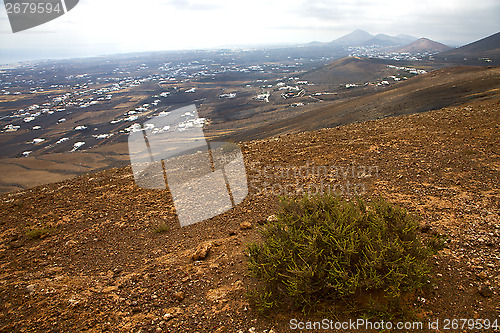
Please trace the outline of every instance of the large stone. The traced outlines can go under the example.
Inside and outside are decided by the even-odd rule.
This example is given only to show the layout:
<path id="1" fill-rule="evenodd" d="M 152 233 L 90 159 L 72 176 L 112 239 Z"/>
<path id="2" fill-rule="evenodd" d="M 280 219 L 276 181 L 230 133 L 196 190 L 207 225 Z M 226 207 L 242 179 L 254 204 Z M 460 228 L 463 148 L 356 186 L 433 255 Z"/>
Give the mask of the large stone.
<path id="1" fill-rule="evenodd" d="M 240 228 L 243 230 L 250 229 L 252 228 L 252 224 L 250 222 L 246 221 L 244 223 L 243 221 L 240 225 Z"/>
<path id="2" fill-rule="evenodd" d="M 198 246 L 192 255 L 192 259 L 195 261 L 200 260 L 202 260 L 206 258 L 209 252 L 213 245 L 213 243 L 211 242 L 206 242 L 208 243 L 201 244 Z"/>
<path id="3" fill-rule="evenodd" d="M 490 287 L 486 285 L 483 285 L 478 288 L 478 293 L 484 297 L 490 297 L 494 294 L 493 293 Z"/>
<path id="4" fill-rule="evenodd" d="M 174 293 L 173 296 L 174 299 L 180 302 L 180 301 L 184 300 L 185 296 L 183 292 L 181 291 Z"/>
<path id="5" fill-rule="evenodd" d="M 268 223 L 270 222 L 274 222 L 278 221 L 278 220 L 277 216 L 273 214 L 274 215 L 271 215 L 267 217 L 267 221 Z"/>
<path id="6" fill-rule="evenodd" d="M 182 314 L 183 312 L 183 310 L 181 308 L 177 307 L 172 307 L 165 310 L 165 315 L 164 313 L 163 319 L 168 320 L 178 316 Z"/>

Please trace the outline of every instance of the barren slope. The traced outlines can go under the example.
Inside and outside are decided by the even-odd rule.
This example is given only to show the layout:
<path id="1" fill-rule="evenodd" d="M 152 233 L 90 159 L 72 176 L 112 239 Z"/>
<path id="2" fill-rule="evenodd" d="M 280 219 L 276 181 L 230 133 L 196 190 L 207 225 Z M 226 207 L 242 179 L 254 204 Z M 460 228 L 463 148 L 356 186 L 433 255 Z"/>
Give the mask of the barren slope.
<path id="1" fill-rule="evenodd" d="M 427 52 L 443 52 L 451 49 L 451 47 L 441 43 L 425 38 L 421 38 L 407 45 L 396 50 L 396 52 L 406 52 L 413 53 L 422 52 L 420 53 Z"/>
<path id="2" fill-rule="evenodd" d="M 445 58 L 449 60 L 461 61 L 463 62 L 465 58 L 470 60 L 474 59 L 478 59 L 486 57 L 493 60 L 493 64 L 498 65 L 500 61 L 500 32 L 499 32 L 474 42 L 460 47 L 458 48 L 449 50 L 438 54 L 436 57 L 441 59 Z"/>
<path id="3" fill-rule="evenodd" d="M 301 317 L 300 313 L 283 313 L 265 318 L 256 315 L 244 296 L 245 290 L 254 286 L 256 282 L 247 276 L 245 244 L 258 238 L 259 222 L 275 212 L 277 191 L 287 185 L 302 184 L 312 189 L 323 181 L 346 186 L 348 181 L 369 196 L 379 195 L 405 207 L 421 218 L 421 223 L 450 236 L 447 248 L 435 258 L 431 288 L 416 295 L 412 301 L 420 308 L 418 312 L 422 321 L 447 318 L 475 318 L 500 319 L 500 255 L 500 97 L 415 115 L 403 116 L 242 144 L 246 162 L 251 193 L 238 207 L 217 217 L 182 229 L 178 227 L 171 202 L 164 191 L 139 189 L 135 184 L 129 168 L 109 170 L 0 197 L 0 305 L 0 332 L 86 331 L 91 332 L 248 332 L 253 327 L 255 332 L 289 332 L 289 319 Z M 273 172 L 289 168 L 314 165 L 374 166 L 379 172 L 359 177 L 329 177 L 306 174 L 300 179 L 282 177 Z M 193 250 L 200 244 L 212 244 L 207 257 L 199 261 L 192 261 Z M 46 238 L 29 239 L 27 229 L 47 229 Z M 169 227 L 165 233 L 154 233 L 162 223 Z M 240 226 L 242 222 L 251 222 L 251 228 Z"/>
<path id="4" fill-rule="evenodd" d="M 364 83 L 382 79 L 388 76 L 397 74 L 403 72 L 396 69 L 387 67 L 386 64 L 379 60 L 355 57 L 346 57 L 314 70 L 302 75 L 303 79 L 308 80 L 316 84 L 326 84 L 336 86 L 343 84 Z"/>
<path id="5" fill-rule="evenodd" d="M 238 136 L 242 140 L 279 135 L 283 133 L 295 133 L 328 127 L 332 127 L 357 122 L 382 118 L 390 116 L 417 113 L 433 110 L 474 100 L 498 95 L 500 91 L 500 67 L 483 67 L 462 66 L 458 67 L 440 69 L 396 84 L 384 91 L 350 99 L 315 109 L 293 118 L 282 121 L 278 121 L 251 131 L 243 132 Z"/>

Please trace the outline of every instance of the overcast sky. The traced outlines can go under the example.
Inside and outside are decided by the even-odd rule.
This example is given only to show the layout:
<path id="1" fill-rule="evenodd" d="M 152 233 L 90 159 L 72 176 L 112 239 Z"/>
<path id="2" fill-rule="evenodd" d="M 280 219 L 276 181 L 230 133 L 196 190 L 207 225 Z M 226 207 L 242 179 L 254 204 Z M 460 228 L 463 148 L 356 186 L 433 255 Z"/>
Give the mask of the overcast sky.
<path id="1" fill-rule="evenodd" d="M 43 58 L 56 58 L 86 56 L 139 51 L 208 48 L 247 44 L 300 43 L 314 41 L 330 41 L 357 29 L 363 29 L 373 34 L 384 33 L 391 35 L 408 34 L 417 37 L 427 37 L 440 42 L 455 41 L 465 44 L 500 31 L 500 1 L 496 0 L 287 0 L 254 0 L 250 1 L 228 0 L 146 0 L 140 1 L 118 0 L 80 0 L 79 4 L 65 15 L 48 23 L 23 32 L 12 34 L 4 5 L 0 8 L 0 63 Z"/>

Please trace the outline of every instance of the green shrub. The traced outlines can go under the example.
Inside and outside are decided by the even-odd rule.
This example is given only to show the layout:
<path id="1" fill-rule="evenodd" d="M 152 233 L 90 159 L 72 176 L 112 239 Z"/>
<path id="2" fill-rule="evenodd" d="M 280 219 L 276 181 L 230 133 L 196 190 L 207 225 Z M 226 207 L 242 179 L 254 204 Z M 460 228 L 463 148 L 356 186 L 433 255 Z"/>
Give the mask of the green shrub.
<path id="1" fill-rule="evenodd" d="M 155 230 L 155 233 L 165 233 L 169 231 L 170 229 L 168 225 L 164 223 L 160 224 Z"/>
<path id="2" fill-rule="evenodd" d="M 310 310 L 318 305 L 339 304 L 352 308 L 383 312 L 395 310 L 400 306 L 406 296 L 427 283 L 429 268 L 427 262 L 431 249 L 423 244 L 419 236 L 418 223 L 403 209 L 391 205 L 381 200 L 367 203 L 359 199 L 350 202 L 334 196 L 318 196 L 299 199 L 284 198 L 276 220 L 268 223 L 262 230 L 264 242 L 250 244 L 248 248 L 250 257 L 249 270 L 262 282 L 260 289 L 250 295 L 257 310 L 264 312 L 275 307 L 289 306 Z"/>
<path id="3" fill-rule="evenodd" d="M 226 153 L 232 152 L 240 147 L 236 144 L 232 142 L 225 142 L 221 147 L 223 152 Z"/>
<path id="4" fill-rule="evenodd" d="M 30 239 L 39 239 L 47 237 L 49 234 L 53 232 L 53 229 L 39 228 L 34 228 L 36 229 L 32 229 L 26 232 L 26 236 Z"/>

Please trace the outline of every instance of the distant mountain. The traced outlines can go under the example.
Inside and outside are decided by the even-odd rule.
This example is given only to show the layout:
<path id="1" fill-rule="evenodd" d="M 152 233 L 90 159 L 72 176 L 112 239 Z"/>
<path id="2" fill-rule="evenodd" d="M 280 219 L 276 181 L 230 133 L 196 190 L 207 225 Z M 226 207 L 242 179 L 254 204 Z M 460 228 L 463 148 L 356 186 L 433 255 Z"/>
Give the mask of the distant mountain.
<path id="1" fill-rule="evenodd" d="M 438 42 L 433 41 L 427 38 L 421 38 L 405 46 L 394 50 L 397 52 L 403 52 L 414 53 L 421 52 L 419 53 L 426 52 L 443 52 L 451 49 L 451 47 Z"/>
<path id="2" fill-rule="evenodd" d="M 417 40 L 417 38 L 413 36 L 408 35 L 400 34 L 396 36 L 390 36 L 386 34 L 379 34 L 375 36 L 363 30 L 357 29 L 351 33 L 341 37 L 327 44 L 331 46 L 349 47 L 366 46 L 377 45 L 383 47 L 388 47 L 401 46 L 406 45 L 412 42 Z"/>
<path id="3" fill-rule="evenodd" d="M 416 38 L 411 36 L 399 37 L 395 37 L 384 34 L 379 34 L 375 36 L 373 37 L 375 38 L 370 39 L 363 43 L 363 45 L 367 46 L 372 45 L 377 45 L 385 47 L 405 45 L 416 39 Z"/>
<path id="4" fill-rule="evenodd" d="M 406 41 L 406 44 L 411 43 L 417 40 L 418 40 L 418 38 L 410 35 L 402 34 L 400 34 L 395 37 L 400 38 L 398 39 L 402 40 Z"/>
<path id="5" fill-rule="evenodd" d="M 365 31 L 358 29 L 349 34 L 339 38 L 329 43 L 330 45 L 343 46 L 365 46 L 376 45 L 384 47 L 395 46 L 399 46 L 406 45 L 418 39 L 417 38 L 409 35 L 405 35 L 401 34 L 395 37 L 384 34 L 373 35 Z"/>
<path id="6" fill-rule="evenodd" d="M 367 41 L 373 38 L 374 36 L 367 32 L 359 29 L 356 30 L 349 34 L 332 41 L 328 44 L 332 44 L 342 46 L 359 46 L 366 42 Z"/>
<path id="7" fill-rule="evenodd" d="M 329 84 L 334 85 L 359 83 L 363 84 L 369 82 L 380 79 L 384 77 L 397 74 L 398 70 L 389 68 L 382 62 L 375 59 L 371 59 L 355 57 L 346 57 L 333 62 L 304 74 L 300 77 L 317 84 Z"/>
<path id="8" fill-rule="evenodd" d="M 439 53 L 437 56 L 441 58 L 446 58 L 449 60 L 462 60 L 465 58 L 477 59 L 484 58 L 491 58 L 489 59 L 500 61 L 500 32 L 492 35 L 461 47 L 443 52 Z"/>
<path id="9" fill-rule="evenodd" d="M 304 45 L 309 46 L 314 46 L 321 45 L 324 43 L 317 41 L 314 41 L 310 42 Z"/>

